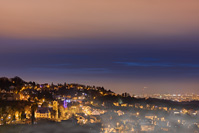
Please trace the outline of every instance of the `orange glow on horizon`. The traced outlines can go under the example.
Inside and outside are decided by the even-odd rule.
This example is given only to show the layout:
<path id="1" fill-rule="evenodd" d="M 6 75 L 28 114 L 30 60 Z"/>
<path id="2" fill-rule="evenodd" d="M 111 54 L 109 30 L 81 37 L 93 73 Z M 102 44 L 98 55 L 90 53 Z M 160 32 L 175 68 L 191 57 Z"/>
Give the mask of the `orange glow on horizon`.
<path id="1" fill-rule="evenodd" d="M 108 37 L 135 35 L 140 35 L 140 36 L 153 34 L 158 35 L 176 35 L 188 32 L 197 32 L 199 29 L 198 25 L 199 21 L 199 7 L 198 9 L 199 1 L 197 0 L 169 0 L 165 1 L 151 0 L 133 0 L 117 1 L 113 0 L 109 1 L 102 0 L 98 1 L 93 0 L 75 1 L 70 1 L 60 0 L 56 1 L 50 0 L 42 0 L 38 1 L 30 0 L 29 1 L 23 0 L 8 0 L 4 1 L 1 1 L 0 8 L 0 23 L 1 21 L 0 30 L 0 36 L 23 38 L 50 38 L 48 37 L 58 38 L 62 37 L 69 38 L 99 37 Z"/>

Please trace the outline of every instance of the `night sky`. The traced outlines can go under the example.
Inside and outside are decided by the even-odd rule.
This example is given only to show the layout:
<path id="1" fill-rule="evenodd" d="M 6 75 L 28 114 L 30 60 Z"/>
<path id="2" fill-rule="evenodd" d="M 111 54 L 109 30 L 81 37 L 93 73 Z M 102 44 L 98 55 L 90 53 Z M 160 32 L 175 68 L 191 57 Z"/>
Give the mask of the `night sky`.
<path id="1" fill-rule="evenodd" d="M 79 83 L 87 85 L 103 86 L 118 93 L 127 92 L 131 94 L 154 93 L 199 93 L 199 7 L 199 0 L 167 0 L 163 1 L 155 0 L 132 0 L 118 1 L 112 0 L 108 1 L 104 0 L 97 1 L 93 0 L 76 1 L 56 0 L 42 0 L 38 1 L 32 0 L 4 0 L 0 2 L 0 77 L 4 76 L 9 77 L 18 76 L 27 81 L 35 81 L 39 83 L 61 83 L 65 82 L 70 83 Z"/>

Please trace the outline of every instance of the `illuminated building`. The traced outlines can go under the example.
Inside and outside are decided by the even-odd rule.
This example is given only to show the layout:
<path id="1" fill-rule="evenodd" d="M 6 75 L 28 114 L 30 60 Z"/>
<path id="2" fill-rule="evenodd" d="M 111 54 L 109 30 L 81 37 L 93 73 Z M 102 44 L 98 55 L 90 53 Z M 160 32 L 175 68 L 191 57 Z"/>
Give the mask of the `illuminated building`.
<path id="1" fill-rule="evenodd" d="M 49 118 L 50 119 L 51 118 L 51 114 L 49 110 L 49 108 L 43 107 L 39 107 L 35 113 L 35 117 L 38 118 Z"/>
<path id="2" fill-rule="evenodd" d="M 71 100 L 64 100 L 64 108 L 67 108 L 67 104 L 71 102 Z"/>

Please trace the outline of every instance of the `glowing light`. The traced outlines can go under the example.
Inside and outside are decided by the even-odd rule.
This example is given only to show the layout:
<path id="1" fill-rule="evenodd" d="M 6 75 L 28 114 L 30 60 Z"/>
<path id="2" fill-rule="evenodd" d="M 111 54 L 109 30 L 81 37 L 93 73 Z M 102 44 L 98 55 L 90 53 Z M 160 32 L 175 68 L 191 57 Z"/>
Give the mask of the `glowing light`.
<path id="1" fill-rule="evenodd" d="M 67 108 L 67 104 L 71 102 L 70 100 L 64 100 L 64 108 Z"/>

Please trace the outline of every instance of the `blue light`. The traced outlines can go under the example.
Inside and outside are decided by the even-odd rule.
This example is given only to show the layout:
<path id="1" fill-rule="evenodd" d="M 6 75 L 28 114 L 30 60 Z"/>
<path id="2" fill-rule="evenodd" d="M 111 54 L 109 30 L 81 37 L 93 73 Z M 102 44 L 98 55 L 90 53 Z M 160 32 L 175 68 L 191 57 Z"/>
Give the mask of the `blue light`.
<path id="1" fill-rule="evenodd" d="M 67 108 L 67 104 L 71 102 L 70 100 L 64 100 L 64 108 Z"/>

